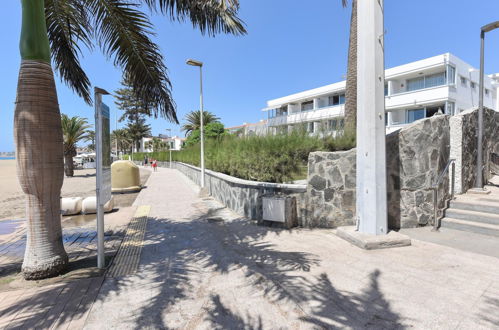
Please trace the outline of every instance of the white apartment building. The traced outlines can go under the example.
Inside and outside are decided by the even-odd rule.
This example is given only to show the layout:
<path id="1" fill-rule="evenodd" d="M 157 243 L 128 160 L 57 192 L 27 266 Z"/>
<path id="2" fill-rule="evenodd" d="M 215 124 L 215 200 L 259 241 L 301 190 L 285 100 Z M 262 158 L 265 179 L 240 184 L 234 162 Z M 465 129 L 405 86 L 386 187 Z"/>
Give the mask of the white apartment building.
<path id="1" fill-rule="evenodd" d="M 470 108 L 478 106 L 479 84 L 479 70 L 473 67 L 450 53 L 440 55 L 385 70 L 385 119 L 388 133 L 416 120 L 431 116 L 440 110 L 442 113 L 453 115 Z M 267 107 L 262 110 L 268 113 L 268 127 L 269 133 L 273 133 L 289 131 L 298 126 L 304 127 L 309 133 L 318 133 L 326 131 L 333 132 L 343 126 L 346 81 L 340 82 L 268 101 Z M 485 76 L 485 85 L 484 106 L 497 110 L 499 106 L 498 99 L 499 74 Z"/>
<path id="2" fill-rule="evenodd" d="M 157 138 L 161 139 L 161 141 L 167 144 L 171 150 L 180 151 L 185 141 L 185 138 L 182 138 L 178 136 L 174 136 L 170 137 L 162 134 L 160 134 Z M 154 137 L 145 137 L 141 139 L 140 144 L 140 148 L 138 152 L 153 152 L 153 148 L 151 143 Z M 137 152 L 136 148 L 134 148 L 134 152 Z"/>

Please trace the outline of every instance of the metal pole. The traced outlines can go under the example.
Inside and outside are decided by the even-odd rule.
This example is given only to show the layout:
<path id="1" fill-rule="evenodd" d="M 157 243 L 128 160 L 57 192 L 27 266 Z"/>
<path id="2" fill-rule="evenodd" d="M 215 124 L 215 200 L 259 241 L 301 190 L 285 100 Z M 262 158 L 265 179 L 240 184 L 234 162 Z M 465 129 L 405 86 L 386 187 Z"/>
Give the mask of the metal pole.
<path id="1" fill-rule="evenodd" d="M 95 117 L 96 139 L 96 191 L 97 225 L 97 268 L 105 268 L 104 239 L 104 227 L 103 206 L 101 202 L 101 185 L 100 185 L 102 178 L 102 142 L 100 134 L 101 130 L 101 111 L 100 107 L 102 99 L 102 94 L 95 92 L 94 96 L 95 104 Z"/>
<path id="2" fill-rule="evenodd" d="M 476 173 L 475 188 L 479 189 L 483 189 L 483 131 L 483 109 L 484 87 L 484 52 L 485 32 L 482 30 L 480 35 L 481 39 L 480 67 L 480 78 L 479 85 L 480 83 L 479 98 L 478 121 L 477 144 L 477 162 Z"/>
<path id="3" fill-rule="evenodd" d="M 200 159 L 201 165 L 201 177 L 200 184 L 201 188 L 205 188 L 205 172 L 204 151 L 204 134 L 203 107 L 203 93 L 202 72 L 202 66 L 200 66 L 200 125 L 201 125 L 200 129 L 201 151 Z"/>

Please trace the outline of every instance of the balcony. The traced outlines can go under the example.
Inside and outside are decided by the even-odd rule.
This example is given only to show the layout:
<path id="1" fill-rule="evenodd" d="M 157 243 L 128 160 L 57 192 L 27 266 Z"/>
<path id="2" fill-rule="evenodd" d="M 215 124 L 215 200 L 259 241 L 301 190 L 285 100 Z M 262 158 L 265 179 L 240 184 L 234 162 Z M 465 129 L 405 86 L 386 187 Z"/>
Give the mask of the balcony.
<path id="1" fill-rule="evenodd" d="M 317 121 L 327 119 L 334 117 L 341 116 L 344 114 L 344 104 L 339 105 L 331 106 L 292 113 L 278 116 L 268 119 L 268 126 L 274 126 L 289 125 L 312 121 Z"/>
<path id="2" fill-rule="evenodd" d="M 405 92 L 389 95 L 385 97 L 385 105 L 386 109 L 392 109 L 404 107 L 408 107 L 416 105 L 428 104 L 445 101 L 449 98 L 449 85 L 442 85 L 439 86 L 423 89 Z"/>

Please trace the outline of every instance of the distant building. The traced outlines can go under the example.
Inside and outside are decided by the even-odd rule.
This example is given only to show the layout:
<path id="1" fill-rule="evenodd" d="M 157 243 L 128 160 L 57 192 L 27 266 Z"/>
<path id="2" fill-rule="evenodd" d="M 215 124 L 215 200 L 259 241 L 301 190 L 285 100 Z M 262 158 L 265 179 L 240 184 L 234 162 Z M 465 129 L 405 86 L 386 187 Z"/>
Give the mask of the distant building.
<path id="1" fill-rule="evenodd" d="M 451 115 L 457 114 L 466 109 L 478 106 L 479 84 L 479 70 L 466 63 L 450 53 L 440 55 L 385 70 L 385 119 L 387 132 L 391 132 L 417 120 L 434 115 L 438 111 Z M 268 114 L 268 133 L 287 132 L 297 127 L 302 127 L 310 133 L 318 133 L 322 131 L 334 132 L 343 127 L 346 81 L 337 83 L 267 101 L 267 107 L 262 110 Z M 485 77 L 484 106 L 495 110 L 499 109 L 498 99 L 499 73 Z"/>
<path id="2" fill-rule="evenodd" d="M 267 134 L 267 120 L 262 120 L 256 123 L 243 123 L 243 125 L 242 125 L 231 127 L 226 128 L 227 131 L 232 134 L 236 134 L 236 135 L 245 137 L 248 136 L 261 136 Z"/>
<path id="3" fill-rule="evenodd" d="M 171 150 L 177 150 L 175 151 L 181 150 L 185 141 L 185 138 L 182 138 L 178 136 L 172 136 L 172 137 L 165 135 L 161 134 L 157 137 L 152 137 L 154 136 L 146 137 L 142 138 L 140 142 L 140 147 L 139 152 L 153 152 L 153 148 L 150 142 L 155 138 L 159 138 L 163 142 L 167 144 Z M 136 149 L 135 152 L 137 152 Z"/>

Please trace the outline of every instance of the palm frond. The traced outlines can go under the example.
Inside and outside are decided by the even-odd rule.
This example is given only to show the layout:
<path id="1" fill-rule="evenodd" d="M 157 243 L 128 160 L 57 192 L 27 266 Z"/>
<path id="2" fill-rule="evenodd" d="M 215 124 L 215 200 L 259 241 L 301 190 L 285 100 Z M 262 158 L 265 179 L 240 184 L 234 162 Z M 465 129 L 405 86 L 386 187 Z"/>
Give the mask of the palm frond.
<path id="1" fill-rule="evenodd" d="M 347 7 L 348 5 L 348 0 L 342 0 L 342 5 L 343 7 Z"/>
<path id="2" fill-rule="evenodd" d="M 247 33 L 244 22 L 237 16 L 239 8 L 239 0 L 141 0 L 146 4 L 154 11 L 158 10 L 165 15 L 167 15 L 173 20 L 181 21 L 190 20 L 194 28 L 199 28 L 202 33 L 212 36 L 218 33 L 228 33 L 236 35 L 243 35 Z"/>
<path id="3" fill-rule="evenodd" d="M 52 57 L 56 69 L 59 73 L 62 80 L 66 82 L 78 95 L 84 99 L 86 103 L 91 104 L 92 102 L 90 95 L 90 81 L 80 64 L 79 56 L 81 55 L 81 49 L 79 45 L 81 43 L 89 48 L 93 47 L 90 39 L 92 32 L 86 9 L 81 0 L 45 0 L 45 12 L 48 36 L 52 53 Z"/>
<path id="4" fill-rule="evenodd" d="M 137 97 L 141 99 L 153 112 L 156 117 L 160 115 L 172 121 L 178 123 L 175 106 L 170 90 L 171 84 L 166 71 L 163 58 L 158 47 L 149 37 L 153 34 L 152 25 L 148 17 L 140 9 L 138 4 L 129 1 L 117 0 L 86 0 L 94 18 L 95 36 L 104 53 L 110 58 L 114 58 L 114 64 L 124 70 L 125 79 L 129 81 Z"/>

